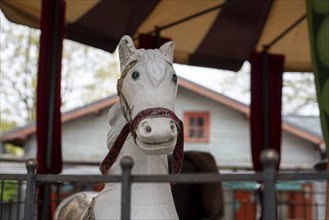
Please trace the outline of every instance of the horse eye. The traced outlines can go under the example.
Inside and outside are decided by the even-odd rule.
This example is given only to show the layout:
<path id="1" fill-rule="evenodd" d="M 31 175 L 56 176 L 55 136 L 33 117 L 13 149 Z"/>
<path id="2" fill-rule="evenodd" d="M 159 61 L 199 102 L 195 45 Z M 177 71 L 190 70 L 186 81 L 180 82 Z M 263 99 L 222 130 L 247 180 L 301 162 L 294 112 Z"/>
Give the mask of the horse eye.
<path id="1" fill-rule="evenodd" d="M 135 80 L 137 80 L 139 78 L 140 74 L 138 71 L 134 71 L 132 74 L 132 78 Z"/>
<path id="2" fill-rule="evenodd" d="M 173 74 L 172 79 L 174 83 L 177 83 L 177 75 L 175 74 Z"/>

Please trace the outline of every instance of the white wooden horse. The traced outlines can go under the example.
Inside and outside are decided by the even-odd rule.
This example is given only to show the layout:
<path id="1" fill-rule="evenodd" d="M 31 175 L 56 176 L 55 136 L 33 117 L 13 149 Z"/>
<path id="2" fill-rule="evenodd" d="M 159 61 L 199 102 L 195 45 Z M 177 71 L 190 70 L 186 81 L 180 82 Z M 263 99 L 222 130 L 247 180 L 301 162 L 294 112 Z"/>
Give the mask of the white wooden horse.
<path id="1" fill-rule="evenodd" d="M 134 163 L 132 174 L 168 174 L 168 168 L 167 155 L 173 152 L 173 173 L 180 173 L 183 156 L 183 125 L 174 113 L 174 106 L 177 90 L 177 76 L 172 66 L 173 60 L 174 42 L 167 42 L 158 49 L 150 50 L 136 49 L 130 36 L 124 36 L 119 43 L 119 52 L 121 68 L 121 77 L 118 81 L 118 94 L 121 102 L 116 104 L 109 110 L 109 123 L 111 128 L 108 134 L 107 143 L 109 152 L 101 164 L 100 169 L 103 174 L 112 175 L 121 175 L 120 159 L 125 156 L 133 157 Z M 64 200 L 56 211 L 55 219 L 64 219 L 68 217 L 78 219 L 119 219 L 121 207 L 121 183 L 106 183 L 104 188 L 94 199 L 87 214 L 86 205 L 80 208 L 73 204 L 79 204 L 79 200 L 91 202 L 91 198 L 96 194 L 82 192 L 74 195 Z M 178 219 L 169 183 L 137 183 L 132 185 L 131 206 L 131 219 Z M 73 209 L 68 211 L 70 204 Z"/>

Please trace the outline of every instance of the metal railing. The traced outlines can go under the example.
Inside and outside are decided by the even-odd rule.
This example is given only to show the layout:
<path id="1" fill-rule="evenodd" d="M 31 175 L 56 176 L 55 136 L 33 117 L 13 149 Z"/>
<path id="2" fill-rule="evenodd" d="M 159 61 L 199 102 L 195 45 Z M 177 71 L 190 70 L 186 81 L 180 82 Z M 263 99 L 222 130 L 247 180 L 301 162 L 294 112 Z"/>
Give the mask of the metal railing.
<path id="1" fill-rule="evenodd" d="M 297 172 L 291 173 L 276 172 L 276 167 L 278 160 L 278 156 L 273 150 L 265 150 L 260 157 L 263 164 L 263 172 L 250 174 L 227 174 L 205 173 L 190 174 L 168 175 L 131 175 L 131 170 L 133 166 L 133 162 L 132 158 L 126 157 L 121 161 L 122 175 L 115 175 L 111 176 L 103 175 L 65 175 L 35 174 L 37 164 L 36 160 L 31 159 L 26 162 L 27 174 L 1 174 L 0 180 L 9 180 L 26 181 L 26 190 L 24 212 L 24 219 L 34 219 L 36 183 L 72 182 L 88 182 L 92 183 L 99 182 L 110 182 L 122 184 L 121 215 L 121 219 L 130 219 L 130 210 L 131 184 L 141 182 L 169 182 L 194 184 L 195 183 L 209 183 L 220 182 L 237 181 L 244 182 L 255 181 L 263 183 L 263 189 L 264 197 L 262 206 L 263 208 L 263 219 L 272 220 L 276 219 L 275 212 L 277 206 L 275 196 L 275 182 L 282 180 L 288 181 L 305 180 L 329 180 L 329 172 Z"/>

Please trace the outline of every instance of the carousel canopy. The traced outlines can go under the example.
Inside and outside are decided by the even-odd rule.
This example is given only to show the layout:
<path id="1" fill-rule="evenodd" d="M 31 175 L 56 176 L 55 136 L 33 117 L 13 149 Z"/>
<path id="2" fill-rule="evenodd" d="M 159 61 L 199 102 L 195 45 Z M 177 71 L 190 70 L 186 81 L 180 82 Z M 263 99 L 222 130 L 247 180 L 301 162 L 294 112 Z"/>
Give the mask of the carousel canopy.
<path id="1" fill-rule="evenodd" d="M 120 38 L 126 34 L 135 38 L 135 44 L 146 44 L 139 41 L 143 35 L 158 36 L 165 40 L 174 40 L 176 44 L 174 62 L 184 64 L 218 68 L 237 71 L 243 62 L 249 59 L 251 51 L 261 51 L 267 46 L 270 53 L 285 55 L 284 71 L 312 71 L 311 66 L 309 39 L 307 28 L 305 0 L 288 1 L 284 0 L 246 0 L 176 1 L 154 0 L 143 1 L 95 0 L 66 0 L 65 28 L 66 38 L 111 52 L 115 50 Z M 18 1 L 8 0 L 0 0 L 0 6 L 2 11 L 9 20 L 36 28 L 40 27 L 41 9 L 41 0 Z M 152 41 L 160 38 L 145 38 Z"/>

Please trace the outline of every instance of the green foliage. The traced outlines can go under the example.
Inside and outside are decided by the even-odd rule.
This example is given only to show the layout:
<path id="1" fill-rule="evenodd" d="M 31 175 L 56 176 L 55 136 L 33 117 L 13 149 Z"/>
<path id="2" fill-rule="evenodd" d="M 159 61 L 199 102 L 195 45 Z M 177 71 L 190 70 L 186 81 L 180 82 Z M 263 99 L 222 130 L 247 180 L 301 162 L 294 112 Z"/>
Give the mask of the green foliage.
<path id="1" fill-rule="evenodd" d="M 11 130 L 16 127 L 17 127 L 17 124 L 13 121 L 8 121 L 4 119 L 1 118 L 0 121 L 0 132 L 3 132 Z"/>
<path id="2" fill-rule="evenodd" d="M 22 148 L 11 144 L 6 143 L 2 143 L 4 152 L 0 152 L 10 154 L 16 156 L 23 156 L 24 151 L 23 150 Z M 0 119 L 0 132 L 4 132 L 9 131 L 17 127 L 17 124 L 13 121 L 8 121 L 4 119 Z"/>
<path id="3" fill-rule="evenodd" d="M 11 144 L 6 143 L 4 144 L 3 145 L 5 152 L 6 153 L 14 156 L 21 157 L 24 155 L 24 150 L 22 148 Z"/>
<path id="4" fill-rule="evenodd" d="M 3 199 L 2 200 L 3 202 L 7 202 L 11 200 L 12 199 L 13 201 L 16 197 L 17 192 L 18 188 L 18 186 L 17 182 L 8 180 L 5 180 L 7 181 L 0 182 L 0 196 L 1 194 Z"/>

